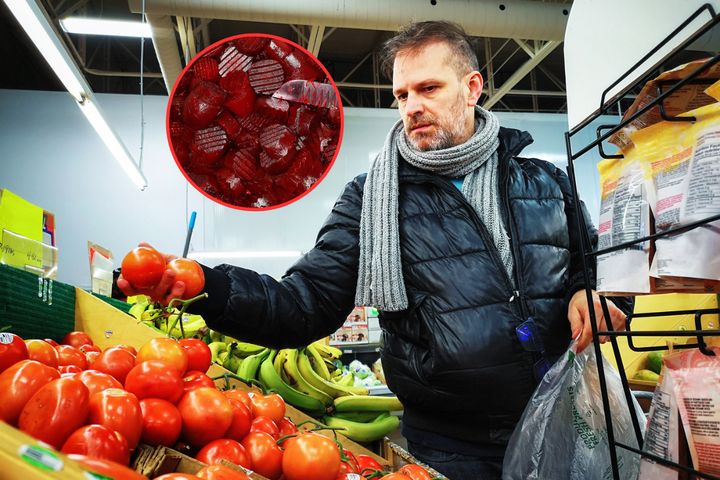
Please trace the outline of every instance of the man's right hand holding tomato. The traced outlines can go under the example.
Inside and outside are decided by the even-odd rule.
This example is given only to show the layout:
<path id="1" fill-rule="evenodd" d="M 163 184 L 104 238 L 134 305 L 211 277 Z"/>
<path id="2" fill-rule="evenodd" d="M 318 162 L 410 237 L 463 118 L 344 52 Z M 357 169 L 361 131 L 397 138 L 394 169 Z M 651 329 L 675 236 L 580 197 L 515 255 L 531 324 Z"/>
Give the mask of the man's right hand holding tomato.
<path id="1" fill-rule="evenodd" d="M 118 288 L 128 296 L 143 294 L 149 296 L 152 300 L 166 305 L 174 298 L 190 298 L 200 293 L 204 287 L 204 276 L 202 267 L 193 260 L 185 259 L 169 254 L 160 253 L 147 243 L 143 242 L 125 256 L 122 263 L 121 274 L 117 281 Z"/>

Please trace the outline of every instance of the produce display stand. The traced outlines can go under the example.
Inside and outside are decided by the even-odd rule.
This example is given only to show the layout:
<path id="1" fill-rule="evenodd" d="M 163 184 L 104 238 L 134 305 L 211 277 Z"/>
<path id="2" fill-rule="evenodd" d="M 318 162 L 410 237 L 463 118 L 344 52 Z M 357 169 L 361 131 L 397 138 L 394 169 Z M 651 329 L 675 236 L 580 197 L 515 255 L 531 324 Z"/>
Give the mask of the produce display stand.
<path id="1" fill-rule="evenodd" d="M 53 338 L 59 341 L 68 331 L 79 330 L 88 333 L 95 344 L 102 349 L 119 344 L 126 344 L 138 348 L 152 338 L 163 337 L 164 333 L 137 322 L 134 318 L 84 290 L 53 280 L 41 279 L 33 274 L 0 264 L 0 326 L 11 324 L 11 331 L 27 338 Z M 61 472 L 45 472 L 39 467 L 23 461 L 18 456 L 19 445 L 31 445 L 37 442 L 15 428 L 0 422 L 0 461 L 13 466 L 11 478 L 85 478 L 79 466 L 58 454 L 65 466 Z M 338 433 L 338 440 L 349 450 L 355 454 L 369 455 L 385 467 L 390 467 L 389 461 Z M 295 424 L 313 418 L 288 404 L 285 413 Z M 207 372 L 212 378 L 231 372 L 214 363 Z M 253 389 L 247 385 L 230 377 L 229 382 L 231 387 L 248 391 Z M 163 452 L 170 457 L 183 454 L 167 449 Z M 183 456 L 184 462 L 178 462 L 183 469 L 190 458 Z M 219 387 L 225 387 L 225 380 L 221 379 L 216 381 Z M 332 437 L 332 432 L 319 432 Z M 257 474 L 254 479 L 263 480 Z"/>
<path id="2" fill-rule="evenodd" d="M 611 323 L 605 331 L 599 331 L 594 309 L 590 309 L 591 325 L 596 356 L 601 357 L 600 337 L 606 336 L 610 338 L 612 350 L 622 382 L 627 405 L 640 449 L 614 441 L 613 420 L 608 399 L 608 391 L 602 362 L 597 362 L 605 418 L 607 426 L 607 436 L 610 447 L 611 464 L 614 480 L 620 480 L 616 448 L 628 450 L 684 473 L 701 478 L 720 480 L 717 476 L 698 471 L 686 464 L 675 463 L 642 450 L 643 440 L 637 418 L 633 413 L 632 397 L 617 340 L 618 337 L 627 337 L 630 348 L 635 351 L 667 350 L 667 345 L 639 346 L 632 342 L 639 337 L 697 337 L 697 342 L 680 345 L 675 348 L 698 348 L 709 355 L 703 336 L 720 336 L 720 330 L 703 329 L 703 316 L 719 314 L 720 308 L 682 311 L 656 311 L 630 315 L 627 320 L 626 331 L 613 331 Z M 601 116 L 609 113 L 619 100 L 633 89 L 649 80 L 657 69 L 715 27 L 720 20 L 711 5 L 705 4 L 603 92 L 599 109 L 565 134 L 568 163 L 568 172 L 576 204 L 578 198 L 576 178 L 573 163 L 596 147 L 603 158 L 621 158 L 623 155 L 607 155 L 602 148 L 602 143 L 637 118 L 656 106 L 664 113 L 662 102 L 670 95 L 684 85 L 692 82 L 703 72 L 720 61 L 720 54 L 714 56 L 685 78 L 669 85 L 656 99 L 616 125 L 602 125 L 597 130 L 597 139 L 574 150 L 571 139 Z M 590 260 L 600 255 L 630 247 L 653 239 L 691 230 L 720 219 L 720 215 L 716 215 L 679 228 L 672 229 L 599 250 L 593 250 L 586 235 L 581 235 L 585 284 L 589 286 L 594 275 Z M 610 91 L 634 73 L 649 59 L 678 35 L 697 18 L 710 18 L 702 27 L 683 41 L 654 66 L 612 98 L 607 99 Z M 632 318 L 643 318 L 662 321 L 669 316 L 694 315 L 695 328 L 690 330 L 632 330 Z M 587 221 L 577 203 L 578 227 L 581 232 L 587 232 Z M 606 298 L 600 297 L 605 318 L 610 318 Z M 674 121 L 688 121 L 678 117 L 665 120 Z M 591 304 L 591 292 L 588 287 L 587 298 Z"/>
<path id="3" fill-rule="evenodd" d="M 421 466 L 426 469 L 433 479 L 442 479 L 449 480 L 445 476 L 418 460 L 406 450 L 386 437 L 382 440 L 382 453 L 384 457 L 394 471 L 407 464 L 416 464 Z"/>

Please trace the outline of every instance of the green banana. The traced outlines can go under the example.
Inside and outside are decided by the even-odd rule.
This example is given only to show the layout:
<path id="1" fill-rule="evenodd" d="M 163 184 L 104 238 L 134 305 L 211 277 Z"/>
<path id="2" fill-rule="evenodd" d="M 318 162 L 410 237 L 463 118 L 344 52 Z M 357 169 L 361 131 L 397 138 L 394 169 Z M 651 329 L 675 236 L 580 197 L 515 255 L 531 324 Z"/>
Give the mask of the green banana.
<path id="1" fill-rule="evenodd" d="M 237 344 L 232 342 L 228 347 L 227 354 L 223 360 L 222 365 L 223 367 L 232 372 L 237 372 L 241 364 L 241 360 L 233 353 L 236 348 Z"/>
<path id="2" fill-rule="evenodd" d="M 333 400 L 333 397 L 323 391 L 318 389 L 313 386 L 303 377 L 298 368 L 297 362 L 298 356 L 298 351 L 295 349 L 289 349 L 287 353 L 287 357 L 283 365 L 283 367 L 289 378 L 293 379 L 295 383 L 295 387 L 300 391 L 307 394 L 320 401 L 326 406 L 332 404 Z"/>
<path id="3" fill-rule="evenodd" d="M 297 356 L 297 366 L 300 374 L 310 385 L 334 398 L 349 395 L 368 395 L 368 391 L 366 388 L 346 387 L 323 379 L 312 367 L 309 359 L 304 350 L 300 350 Z"/>
<path id="4" fill-rule="evenodd" d="M 386 411 L 358 411 L 354 412 L 335 412 L 332 416 L 339 418 L 356 422 L 365 423 L 371 422 L 378 418 L 381 415 L 388 413 L 390 413 Z"/>
<path id="5" fill-rule="evenodd" d="M 356 422 L 332 416 L 327 416 L 323 417 L 323 423 L 329 427 L 340 428 L 339 433 L 354 441 L 365 442 L 370 442 L 381 439 L 398 428 L 400 421 L 398 417 L 388 414 L 382 414 L 373 421 L 368 423 Z"/>
<path id="6" fill-rule="evenodd" d="M 243 358 L 260 353 L 266 349 L 266 347 L 246 342 L 237 342 L 236 351 L 235 349 L 234 354 Z"/>
<path id="7" fill-rule="evenodd" d="M 403 406 L 396 396 L 364 396 L 356 395 L 354 396 L 345 396 L 334 399 L 334 405 L 335 411 L 342 412 L 369 411 L 394 411 L 403 410 Z"/>
<path id="8" fill-rule="evenodd" d="M 227 344 L 219 341 L 215 341 L 208 344 L 208 346 L 211 351 L 212 361 L 216 363 L 218 362 L 218 355 L 223 352 L 227 349 Z"/>
<path id="9" fill-rule="evenodd" d="M 326 358 L 330 358 L 334 360 L 339 359 L 342 355 L 342 351 L 339 349 L 326 344 L 321 340 L 314 342 L 311 345 L 316 348 L 322 357 Z"/>
<path id="10" fill-rule="evenodd" d="M 266 348 L 261 351 L 253 355 L 248 356 L 241 360 L 240 365 L 236 371 L 237 375 L 244 379 L 248 380 L 255 379 L 260 365 L 270 352 L 270 350 Z"/>
<path id="11" fill-rule="evenodd" d="M 211 330 L 209 334 L 213 342 L 219 342 L 230 343 L 225 341 L 224 335 L 216 331 Z"/>
<path id="12" fill-rule="evenodd" d="M 333 382 L 343 387 L 347 387 L 354 386 L 354 377 L 352 373 L 348 372 L 345 372 L 336 378 L 332 379 Z"/>
<path id="13" fill-rule="evenodd" d="M 273 366 L 273 361 L 277 354 L 277 350 L 270 350 L 268 355 L 262 362 L 259 369 L 258 378 L 266 387 L 275 391 L 288 403 L 313 415 L 319 416 L 324 414 L 325 410 L 325 406 L 322 402 L 293 388 L 282 380 L 280 376 Z"/>
<path id="14" fill-rule="evenodd" d="M 193 315 L 183 314 L 183 331 L 181 331 L 179 323 L 176 323 L 171 332 L 167 331 L 167 326 L 165 332 L 174 337 L 181 337 L 184 330 L 184 338 L 193 338 L 201 329 L 206 327 L 206 324 L 201 315 Z M 168 319 L 169 325 L 176 321 L 178 315 L 171 315 Z"/>
<path id="15" fill-rule="evenodd" d="M 330 379 L 330 372 L 327 365 L 320 354 L 314 346 L 315 345 L 310 344 L 305 349 L 306 353 L 310 359 L 310 362 L 313 368 L 322 379 L 329 381 Z"/>

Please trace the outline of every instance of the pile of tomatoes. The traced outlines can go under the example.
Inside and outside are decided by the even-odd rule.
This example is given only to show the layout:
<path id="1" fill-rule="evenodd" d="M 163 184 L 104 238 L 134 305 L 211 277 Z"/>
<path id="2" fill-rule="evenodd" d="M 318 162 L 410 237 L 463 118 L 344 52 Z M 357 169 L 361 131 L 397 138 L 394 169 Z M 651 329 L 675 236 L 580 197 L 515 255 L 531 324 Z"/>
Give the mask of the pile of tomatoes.
<path id="1" fill-rule="evenodd" d="M 160 477 L 164 480 L 194 478 L 247 480 L 246 474 L 218 466 L 223 459 L 242 466 L 270 479 L 299 480 L 351 480 L 361 473 L 365 476 L 379 475 L 383 468 L 372 457 L 352 454 L 329 437 L 304 429 L 300 431 L 285 415 L 286 404 L 279 395 L 231 390 L 220 391 L 206 373 L 211 363 L 211 352 L 205 343 L 197 339 L 154 338 L 137 350 L 131 346 L 117 345 L 101 351 L 85 332 L 70 332 L 58 344 L 50 339 L 24 340 L 13 334 L 0 332 L 0 419 L 84 463 L 86 467 L 99 473 L 111 472 L 114 478 L 138 479 L 143 477 L 127 467 L 133 450 L 140 443 L 178 448 L 182 445 L 200 461 L 211 466 L 194 476 L 179 473 Z M 382 477 L 405 480 L 396 473 Z"/>

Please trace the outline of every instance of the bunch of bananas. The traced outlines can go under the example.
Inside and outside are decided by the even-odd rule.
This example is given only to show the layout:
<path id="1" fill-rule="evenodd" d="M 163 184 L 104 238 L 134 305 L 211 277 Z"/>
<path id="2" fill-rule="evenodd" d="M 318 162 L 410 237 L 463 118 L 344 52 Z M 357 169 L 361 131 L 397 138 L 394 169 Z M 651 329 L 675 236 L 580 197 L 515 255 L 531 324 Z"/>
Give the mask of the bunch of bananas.
<path id="1" fill-rule="evenodd" d="M 404 409 L 396 397 L 370 396 L 367 388 L 353 386 L 354 378 L 352 374 L 338 367 L 342 351 L 319 341 L 299 349 L 285 349 L 277 350 L 242 342 L 210 332 L 213 341 L 209 344 L 214 360 L 246 381 L 258 380 L 268 389 L 280 394 L 286 402 L 317 418 L 322 418 L 326 425 L 341 429 L 340 433 L 355 441 L 368 442 L 382 438 L 399 427 L 399 418 L 390 412 Z"/>
<path id="2" fill-rule="evenodd" d="M 184 313 L 180 318 L 181 311 L 175 308 L 162 307 L 154 304 L 145 296 L 140 295 L 128 298 L 128 303 L 133 303 L 128 313 L 134 317 L 140 322 L 158 330 L 173 338 L 202 338 L 209 331 L 204 320 L 200 315 L 196 315 Z"/>

